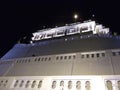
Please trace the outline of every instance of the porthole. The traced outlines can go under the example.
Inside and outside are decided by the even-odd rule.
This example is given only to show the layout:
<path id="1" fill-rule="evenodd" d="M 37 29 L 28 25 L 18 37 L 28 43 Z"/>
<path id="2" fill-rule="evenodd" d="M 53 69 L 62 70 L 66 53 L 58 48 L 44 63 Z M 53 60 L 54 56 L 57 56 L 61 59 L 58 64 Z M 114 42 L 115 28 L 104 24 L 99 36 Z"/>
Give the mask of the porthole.
<path id="1" fill-rule="evenodd" d="M 105 53 L 101 53 L 103 58 L 104 56 L 105 58 Z"/>
<path id="2" fill-rule="evenodd" d="M 38 58 L 38 61 L 40 61 L 40 58 Z"/>
<path id="3" fill-rule="evenodd" d="M 73 59 L 77 58 L 75 57 L 77 56 L 73 55 Z"/>
<path id="4" fill-rule="evenodd" d="M 56 59 L 57 60 L 60 58 L 57 56 Z"/>
<path id="5" fill-rule="evenodd" d="M 60 60 L 64 59 L 63 58 L 63 56 L 60 56 Z"/>
<path id="6" fill-rule="evenodd" d="M 94 58 L 94 54 L 91 54 L 91 57 Z"/>
<path id="7" fill-rule="evenodd" d="M 86 57 L 89 58 L 89 54 L 87 54 Z"/>
<path id="8" fill-rule="evenodd" d="M 98 53 L 97 52 L 96 57 L 100 57 L 100 54 Z"/>
<path id="9" fill-rule="evenodd" d="M 14 82 L 14 87 L 17 87 L 19 81 L 17 79 L 15 83 Z"/>
<path id="10" fill-rule="evenodd" d="M 116 82 L 118 83 L 118 90 L 120 90 L 120 81 Z"/>
<path id="11" fill-rule="evenodd" d="M 42 86 L 42 81 L 39 81 L 38 86 L 38 88 L 41 88 Z"/>
<path id="12" fill-rule="evenodd" d="M 52 89 L 55 89 L 56 87 L 57 82 L 55 81 L 53 81 L 52 84 Z"/>
<path id="13" fill-rule="evenodd" d="M 33 81 L 32 84 L 31 88 L 34 88 L 36 84 L 36 81 Z"/>
<path id="14" fill-rule="evenodd" d="M 61 81 L 60 84 L 61 87 L 64 87 L 64 81 Z"/>
<path id="15" fill-rule="evenodd" d="M 71 56 L 69 56 L 69 59 L 71 59 Z"/>
<path id="16" fill-rule="evenodd" d="M 47 61 L 47 57 L 46 56 L 45 61 Z"/>
<path id="17" fill-rule="evenodd" d="M 3 83 L 3 80 L 1 80 L 0 85 L 1 87 Z"/>
<path id="18" fill-rule="evenodd" d="M 76 89 L 79 90 L 81 89 L 81 83 L 82 82 L 78 81 L 76 83 Z"/>
<path id="19" fill-rule="evenodd" d="M 81 55 L 81 58 L 84 58 L 84 55 Z"/>
<path id="20" fill-rule="evenodd" d="M 28 88 L 30 83 L 30 81 L 27 81 L 25 87 L 26 88 Z"/>
<path id="21" fill-rule="evenodd" d="M 49 57 L 49 62 L 51 59 L 51 57 Z"/>
<path id="22" fill-rule="evenodd" d="M 24 82 L 23 80 L 22 80 L 19 86 L 20 87 L 22 87 Z"/>
<path id="23" fill-rule="evenodd" d="M 72 89 L 72 81 L 69 81 L 68 84 L 68 89 Z"/>
<path id="24" fill-rule="evenodd" d="M 107 81 L 106 82 L 106 86 L 108 90 L 113 90 L 112 82 L 109 80 Z"/>
<path id="25" fill-rule="evenodd" d="M 67 56 L 64 56 L 64 59 L 67 59 Z"/>
<path id="26" fill-rule="evenodd" d="M 0 82 L 3 83 L 3 80 Z"/>
<path id="27" fill-rule="evenodd" d="M 43 58 L 40 60 L 43 61 L 45 59 Z"/>
<path id="28" fill-rule="evenodd" d="M 6 86 L 8 82 L 8 80 L 6 80 L 4 84 L 4 86 Z"/>
<path id="29" fill-rule="evenodd" d="M 90 81 L 86 81 L 85 84 L 85 86 L 86 90 L 91 90 Z"/>

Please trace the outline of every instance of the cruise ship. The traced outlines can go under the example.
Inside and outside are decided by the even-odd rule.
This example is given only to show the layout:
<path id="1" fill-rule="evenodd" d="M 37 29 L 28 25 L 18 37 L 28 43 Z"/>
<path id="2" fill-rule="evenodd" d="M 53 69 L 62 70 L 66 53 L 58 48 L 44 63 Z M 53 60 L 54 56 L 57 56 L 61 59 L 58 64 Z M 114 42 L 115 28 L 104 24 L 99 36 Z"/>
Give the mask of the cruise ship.
<path id="1" fill-rule="evenodd" d="M 96 23 L 96 21 L 90 20 L 86 21 L 73 23 L 67 24 L 63 26 L 53 28 L 49 28 L 43 29 L 33 33 L 30 43 L 18 43 L 13 46 L 0 60 L 0 90 L 120 90 L 120 36 L 114 35 L 111 34 L 109 28 L 107 28 L 101 24 Z"/>

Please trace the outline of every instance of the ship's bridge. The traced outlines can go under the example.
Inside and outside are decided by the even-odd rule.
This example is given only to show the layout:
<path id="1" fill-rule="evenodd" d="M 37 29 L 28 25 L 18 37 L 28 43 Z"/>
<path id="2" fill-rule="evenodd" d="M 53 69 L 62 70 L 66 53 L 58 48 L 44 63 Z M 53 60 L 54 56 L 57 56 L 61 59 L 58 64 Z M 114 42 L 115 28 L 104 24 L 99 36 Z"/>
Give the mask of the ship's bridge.
<path id="1" fill-rule="evenodd" d="M 37 41 L 51 38 L 60 37 L 68 35 L 79 34 L 85 33 L 88 32 L 92 32 L 92 34 L 109 34 L 109 28 L 105 28 L 105 27 L 101 25 L 103 24 L 96 24 L 96 22 L 94 21 L 85 21 L 84 23 L 80 23 L 80 22 L 70 24 L 66 24 L 66 26 L 64 26 L 53 28 L 51 30 L 51 28 L 40 30 L 37 32 L 33 33 L 32 41 L 33 39 L 33 41 Z"/>

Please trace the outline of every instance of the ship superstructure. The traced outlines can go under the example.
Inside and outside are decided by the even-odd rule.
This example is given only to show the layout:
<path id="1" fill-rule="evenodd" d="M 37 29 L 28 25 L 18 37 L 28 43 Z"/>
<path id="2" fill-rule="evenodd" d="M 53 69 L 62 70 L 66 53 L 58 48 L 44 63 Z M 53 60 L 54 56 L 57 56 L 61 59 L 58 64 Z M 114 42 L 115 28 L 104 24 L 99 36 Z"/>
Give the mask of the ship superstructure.
<path id="1" fill-rule="evenodd" d="M 37 32 L 33 33 L 33 37 L 31 37 L 32 41 L 31 40 L 29 44 L 20 43 L 16 44 L 12 49 L 1 58 L 0 63 L 0 90 L 120 90 L 120 37 L 118 36 L 114 36 L 110 34 L 109 28 L 105 28 L 102 24 L 98 24 L 94 21 L 86 21 L 82 23 L 79 22 L 70 24 L 66 24 L 65 26 L 44 29 Z"/>

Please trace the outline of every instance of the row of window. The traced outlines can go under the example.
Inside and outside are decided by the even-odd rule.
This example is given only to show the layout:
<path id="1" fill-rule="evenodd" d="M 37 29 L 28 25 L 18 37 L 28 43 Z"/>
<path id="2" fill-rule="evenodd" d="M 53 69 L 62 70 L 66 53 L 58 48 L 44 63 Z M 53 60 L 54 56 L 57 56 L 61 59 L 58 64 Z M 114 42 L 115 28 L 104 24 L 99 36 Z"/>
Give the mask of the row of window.
<path id="1" fill-rule="evenodd" d="M 17 63 L 26 63 L 30 62 L 30 59 L 25 59 L 21 60 L 17 60 Z"/>
<path id="2" fill-rule="evenodd" d="M 34 60 L 35 62 L 42 61 L 50 61 L 52 59 L 49 57 L 44 57 L 40 58 L 35 58 Z M 24 59 L 22 60 L 17 60 L 17 63 L 27 63 L 32 61 L 29 59 Z"/>
<path id="3" fill-rule="evenodd" d="M 7 85 L 8 81 L 9 80 L 0 80 L 0 87 L 5 87 Z"/>
<path id="4" fill-rule="evenodd" d="M 65 59 L 63 60 L 71 59 L 75 59 L 77 57 L 74 55 L 70 55 L 72 56 L 56 56 L 56 60 L 62 60 Z"/>
<path id="5" fill-rule="evenodd" d="M 41 88 L 42 86 L 42 80 L 26 80 L 28 81 L 20 80 L 16 80 L 13 86 L 15 89 L 16 87 L 23 88 Z"/>
<path id="6" fill-rule="evenodd" d="M 112 82 L 113 81 L 107 80 L 106 83 L 106 88 L 109 90 L 113 90 L 113 86 L 114 86 Z M 117 86 L 116 84 L 117 87 L 115 88 L 119 88 L 116 90 L 120 90 L 120 80 L 118 81 L 117 82 Z"/>
<path id="7" fill-rule="evenodd" d="M 84 58 L 96 58 L 105 57 L 105 53 L 92 53 L 94 54 L 90 53 L 92 54 L 81 54 L 81 58 L 83 59 Z M 76 55 L 69 55 L 63 56 L 65 55 L 61 56 L 56 56 L 56 60 L 62 60 L 75 59 L 76 57 Z M 51 57 L 38 57 L 40 58 L 35 58 L 34 60 L 35 62 L 44 61 L 50 61 L 51 59 Z M 32 61 L 29 59 L 20 59 L 22 60 L 17 60 L 17 63 L 28 63 Z M 120 55 L 120 51 L 116 52 L 112 52 L 113 57 L 114 56 L 116 56 Z M 0 64 L 9 64 L 12 62 L 10 61 L 3 61 L 5 62 L 0 62 Z"/>
<path id="8" fill-rule="evenodd" d="M 35 61 L 50 61 L 51 59 L 51 57 L 43 57 L 41 58 L 35 58 L 34 62 Z"/>
<path id="9" fill-rule="evenodd" d="M 62 89 L 66 86 L 64 81 L 63 80 L 59 82 L 59 84 L 56 83 L 58 83 L 57 81 L 53 81 L 51 87 L 52 89 L 56 89 L 58 86 L 57 85 L 59 85 L 60 88 L 61 86 Z M 114 85 L 112 82 L 113 81 L 107 80 L 105 85 L 106 85 L 107 90 L 115 90 L 113 89 Z M 85 84 L 85 86 L 86 90 L 90 90 L 91 89 L 91 85 L 90 81 L 86 81 Z M 82 86 L 81 81 L 76 81 L 76 84 L 75 85 L 77 90 L 81 89 Z M 68 89 L 72 89 L 73 87 L 73 82 L 71 80 L 67 82 L 67 87 Z M 117 90 L 120 90 L 120 80 L 118 80 L 115 86 L 116 86 Z"/>
<path id="10" fill-rule="evenodd" d="M 56 60 L 64 60 L 71 59 L 75 59 L 77 57 L 74 55 L 70 55 L 72 56 L 58 56 L 57 55 Z M 44 61 L 50 61 L 51 59 L 51 57 L 42 57 L 38 58 L 35 58 L 34 60 L 35 62 Z M 30 59 L 25 59 L 21 60 L 17 60 L 17 63 L 26 63 L 30 62 Z"/>
<path id="11" fill-rule="evenodd" d="M 101 57 L 105 57 L 105 53 L 98 53 L 94 54 L 83 54 L 82 53 L 81 58 L 96 58 L 94 57 L 98 58 Z"/>
<path id="12" fill-rule="evenodd" d="M 67 82 L 67 87 L 68 89 L 72 89 L 73 87 L 73 82 L 71 80 Z M 86 90 L 90 90 L 91 85 L 90 81 L 86 81 L 85 84 L 85 86 Z M 77 90 L 81 89 L 81 81 L 76 81 L 76 88 Z M 51 88 L 54 89 L 57 87 L 57 81 L 53 81 L 52 84 Z M 65 83 L 62 79 L 62 81 L 60 81 L 59 86 L 63 89 L 65 85 Z"/>
<path id="13" fill-rule="evenodd" d="M 112 52 L 113 56 L 117 56 L 120 55 L 120 51 L 118 52 Z"/>
<path id="14" fill-rule="evenodd" d="M 67 87 L 68 89 L 72 89 L 73 85 L 73 82 L 72 81 L 68 81 L 67 83 Z M 90 90 L 91 84 L 90 86 L 90 81 L 86 81 L 85 84 L 85 86 L 86 90 Z M 81 81 L 76 81 L 76 89 L 79 89 L 77 90 L 81 89 Z M 62 80 L 61 82 L 60 80 L 59 86 L 62 88 L 66 87 L 65 86 L 65 82 Z M 53 81 L 52 84 L 51 88 L 54 89 L 55 89 L 57 85 L 57 81 Z"/>

